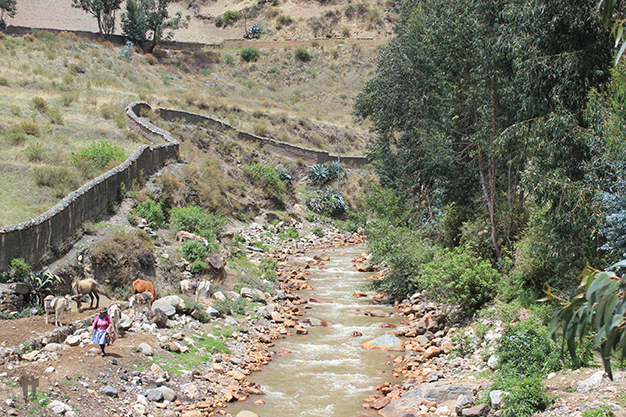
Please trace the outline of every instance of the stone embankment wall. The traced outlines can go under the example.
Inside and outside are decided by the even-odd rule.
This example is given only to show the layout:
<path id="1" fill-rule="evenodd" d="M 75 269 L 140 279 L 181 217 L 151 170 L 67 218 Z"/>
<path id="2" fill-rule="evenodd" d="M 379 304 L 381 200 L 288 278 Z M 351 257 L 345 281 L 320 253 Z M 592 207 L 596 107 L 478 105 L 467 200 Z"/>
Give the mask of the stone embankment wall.
<path id="1" fill-rule="evenodd" d="M 270 138 L 260 137 L 244 131 L 239 130 L 228 124 L 213 118 L 194 113 L 178 110 L 161 108 L 157 108 L 153 111 L 166 121 L 175 121 L 180 120 L 192 124 L 203 126 L 222 131 L 234 131 L 239 139 L 256 142 L 268 147 L 273 151 L 281 152 L 282 154 L 299 158 L 307 162 L 317 164 L 323 164 L 327 162 L 340 160 L 342 164 L 357 168 L 363 168 L 368 162 L 368 158 L 361 156 L 342 156 L 330 155 L 328 151 L 315 150 L 275 140 Z"/>
<path id="2" fill-rule="evenodd" d="M 86 220 L 95 220 L 104 213 L 111 201 L 115 201 L 122 182 L 128 190 L 134 181 L 162 167 L 169 161 L 177 161 L 179 157 L 179 142 L 175 140 L 169 132 L 157 128 L 138 116 L 142 110 L 150 110 L 150 106 L 144 103 L 132 103 L 125 109 L 128 126 L 153 142 L 163 142 L 152 146 L 144 145 L 133 152 L 125 162 L 94 179 L 68 195 L 50 210 L 26 222 L 0 228 L 0 272 L 7 270 L 11 259 L 22 258 L 31 265 L 40 266 L 39 261 L 48 251 L 57 252 L 68 239 L 72 238 Z"/>

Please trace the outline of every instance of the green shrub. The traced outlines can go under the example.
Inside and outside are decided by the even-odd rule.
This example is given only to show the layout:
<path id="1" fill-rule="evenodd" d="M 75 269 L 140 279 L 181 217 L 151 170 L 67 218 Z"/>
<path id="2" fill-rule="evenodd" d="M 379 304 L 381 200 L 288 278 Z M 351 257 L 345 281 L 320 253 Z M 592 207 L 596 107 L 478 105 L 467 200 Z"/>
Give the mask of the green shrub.
<path id="1" fill-rule="evenodd" d="M 311 231 L 313 234 L 319 238 L 322 238 L 324 235 L 324 231 L 322 227 L 316 226 L 318 227 L 314 227 Z"/>
<path id="2" fill-rule="evenodd" d="M 497 352 L 499 359 L 499 366 L 501 374 L 511 374 L 517 377 L 544 376 L 563 367 L 559 348 L 549 336 L 549 330 L 544 326 L 539 325 L 533 319 L 506 326 L 498 343 Z"/>
<path id="3" fill-rule="evenodd" d="M 305 48 L 299 46 L 296 50 L 294 55 L 296 59 L 302 62 L 307 62 L 311 60 L 311 56 L 309 51 Z"/>
<path id="4" fill-rule="evenodd" d="M 229 54 L 225 54 L 224 57 L 224 61 L 226 65 L 231 65 L 234 61 L 234 60 L 233 56 Z"/>
<path id="5" fill-rule="evenodd" d="M 279 198 L 284 192 L 284 185 L 276 171 L 270 167 L 256 162 L 245 167 L 244 171 L 251 180 L 253 184 L 261 188 L 268 197 Z"/>
<path id="6" fill-rule="evenodd" d="M 223 17 L 221 15 L 217 15 L 219 16 L 216 16 L 214 21 L 217 28 L 218 27 L 222 27 L 224 24 Z"/>
<path id="7" fill-rule="evenodd" d="M 285 167 L 280 167 L 276 169 L 276 171 L 281 181 L 282 181 L 286 183 L 288 187 L 292 187 L 293 179 L 291 173 L 289 169 Z"/>
<path id="8" fill-rule="evenodd" d="M 189 206 L 187 207 L 175 207 L 170 212 L 170 225 L 176 233 L 181 230 L 196 234 L 205 238 L 210 241 L 216 239 L 219 235 L 226 220 L 220 213 L 212 213 L 198 206 Z"/>
<path id="9" fill-rule="evenodd" d="M 340 179 L 347 176 L 347 172 L 340 162 L 336 161 L 331 161 L 329 165 L 328 166 L 328 175 L 331 181 L 338 179 Z"/>
<path id="10" fill-rule="evenodd" d="M 242 59 L 247 62 L 252 62 L 257 60 L 257 59 L 260 55 L 260 51 L 257 49 L 253 47 L 243 47 L 239 53 L 239 54 Z"/>
<path id="11" fill-rule="evenodd" d="M 544 410 L 554 403 L 555 398 L 544 388 L 540 377 L 536 376 L 532 377 L 503 379 L 499 377 L 495 379 L 492 389 L 500 389 L 509 392 L 509 395 L 503 396 L 502 417 L 529 417 L 539 410 Z"/>
<path id="12" fill-rule="evenodd" d="M 420 283 L 435 300 L 448 301 L 459 305 L 469 313 L 473 313 L 488 301 L 495 297 L 500 276 L 488 261 L 483 260 L 475 255 L 471 243 L 466 244 L 455 248 L 451 251 L 445 248 L 439 250 L 432 261 L 422 266 L 419 279 Z"/>
<path id="13" fill-rule="evenodd" d="M 85 178 L 91 178 L 100 174 L 108 167 L 119 164 L 125 160 L 126 156 L 124 150 L 120 147 L 112 144 L 106 140 L 102 140 L 88 147 L 83 149 L 77 153 L 73 153 L 71 159 L 71 163 L 78 168 Z"/>
<path id="14" fill-rule="evenodd" d="M 75 171 L 71 171 L 65 167 L 35 167 L 33 170 L 33 176 L 37 185 L 53 188 L 55 197 L 59 198 L 64 196 L 80 186 L 80 181 Z"/>
<path id="15" fill-rule="evenodd" d="M 245 308 L 247 303 L 245 298 L 241 297 L 233 301 L 229 299 L 219 300 L 214 301 L 213 306 L 218 312 L 220 316 L 233 315 L 237 314 L 241 315 L 245 314 Z"/>
<path id="16" fill-rule="evenodd" d="M 258 266 L 259 268 L 265 276 L 268 281 L 272 282 L 276 282 L 276 272 L 275 274 L 276 266 L 276 262 L 273 258 L 269 257 L 264 257 Z"/>
<path id="17" fill-rule="evenodd" d="M 147 200 L 140 203 L 133 209 L 133 213 L 139 217 L 144 218 L 147 222 L 149 227 L 156 229 L 165 227 L 167 225 L 166 221 L 165 216 L 162 209 L 162 203 L 151 200 Z"/>
<path id="18" fill-rule="evenodd" d="M 596 408 L 586 410 L 582 413 L 582 417 L 614 417 L 615 415 L 613 411 L 608 407 L 610 406 L 602 405 Z"/>
<path id="19" fill-rule="evenodd" d="M 288 15 L 282 15 L 277 19 L 280 24 L 286 26 L 288 26 L 292 24 L 293 22 L 293 18 Z"/>
<path id="20" fill-rule="evenodd" d="M 63 118 L 61 113 L 59 109 L 57 108 L 50 108 L 46 110 L 46 114 L 50 120 L 51 124 L 62 125 L 63 123 Z"/>
<path id="21" fill-rule="evenodd" d="M 205 258 L 209 255 L 208 250 L 204 244 L 196 240 L 188 240 L 181 243 L 182 250 L 184 258 L 188 261 L 193 263 L 197 260 L 201 260 Z"/>
<path id="22" fill-rule="evenodd" d="M 10 261 L 9 268 L 10 266 L 9 273 L 13 279 L 24 279 L 31 270 L 30 265 L 22 258 L 15 258 Z"/>
<path id="23" fill-rule="evenodd" d="M 8 79 L 4 78 L 5 77 L 0 77 L 0 86 L 7 87 L 9 86 L 9 82 Z"/>
<path id="24" fill-rule="evenodd" d="M 200 274 L 208 269 L 208 264 L 207 264 L 199 259 L 197 259 L 193 261 L 191 268 L 192 272 L 196 274 Z"/>
<path id="25" fill-rule="evenodd" d="M 241 18 L 241 13 L 236 11 L 226 10 L 223 15 L 224 25 L 227 25 L 235 22 Z"/>

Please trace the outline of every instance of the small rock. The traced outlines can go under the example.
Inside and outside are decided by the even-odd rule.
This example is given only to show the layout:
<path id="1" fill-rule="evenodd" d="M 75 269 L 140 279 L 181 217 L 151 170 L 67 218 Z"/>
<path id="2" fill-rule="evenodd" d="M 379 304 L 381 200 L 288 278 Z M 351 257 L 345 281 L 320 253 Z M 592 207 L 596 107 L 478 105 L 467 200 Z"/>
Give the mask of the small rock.
<path id="1" fill-rule="evenodd" d="M 68 407 L 70 411 L 72 409 L 67 406 L 63 402 L 56 400 L 51 401 L 46 408 L 50 410 L 56 414 L 63 414 L 66 410 Z"/>
<path id="2" fill-rule="evenodd" d="M 141 404 L 136 404 L 134 405 L 133 406 L 133 410 L 136 414 L 143 415 L 147 414 L 147 410 L 145 405 Z"/>
<path id="3" fill-rule="evenodd" d="M 147 395 L 147 399 L 152 402 L 156 401 L 160 401 L 162 400 L 164 395 L 162 390 L 160 389 L 162 388 L 156 388 L 154 389 L 149 389 L 146 391 Z"/>
<path id="4" fill-rule="evenodd" d="M 462 394 L 457 398 L 456 404 L 455 402 L 455 411 L 457 415 L 461 415 L 462 411 L 467 408 L 469 408 L 473 405 L 474 399 L 468 395 Z"/>
<path id="5" fill-rule="evenodd" d="M 110 385 L 106 385 L 103 390 L 103 393 L 108 396 L 111 397 L 117 397 L 118 395 L 118 390 L 114 388 L 114 387 Z"/>
<path id="6" fill-rule="evenodd" d="M 23 360 L 32 361 L 36 360 L 37 357 L 40 352 L 39 350 L 35 350 L 33 351 L 28 353 L 21 356 L 22 361 Z"/>
<path id="7" fill-rule="evenodd" d="M 47 373 L 52 373 L 56 370 L 55 369 L 54 367 L 50 367 L 46 368 L 44 372 Z"/>
<path id="8" fill-rule="evenodd" d="M 487 366 L 491 369 L 496 369 L 498 365 L 499 357 L 499 356 L 494 354 L 490 356 L 487 362 Z"/>
<path id="9" fill-rule="evenodd" d="M 153 350 L 151 346 L 146 343 L 142 343 L 137 347 L 140 348 L 143 354 L 147 356 L 152 356 L 153 354 Z"/>
<path id="10" fill-rule="evenodd" d="M 81 341 L 81 337 L 76 335 L 71 335 L 66 338 L 65 343 L 70 346 L 75 346 L 79 345 Z"/>
<path id="11" fill-rule="evenodd" d="M 62 345 L 57 343 L 50 343 L 46 345 L 43 350 L 44 350 L 48 352 L 58 352 L 62 350 Z"/>
<path id="12" fill-rule="evenodd" d="M 15 407 L 15 403 L 13 399 L 7 399 L 5 402 L 5 403 L 8 407 L 13 408 Z"/>
<path id="13" fill-rule="evenodd" d="M 259 417 L 257 414 L 251 411 L 245 410 L 243 410 L 236 415 L 236 417 Z"/>
<path id="14" fill-rule="evenodd" d="M 161 386 L 160 388 L 163 394 L 163 399 L 166 401 L 172 402 L 176 400 L 176 395 L 175 391 L 170 388 L 165 386 Z"/>
<path id="15" fill-rule="evenodd" d="M 465 409 L 462 412 L 462 416 L 465 417 L 478 417 L 485 416 L 489 413 L 490 407 L 486 404 L 480 404 L 480 405 L 473 407 Z"/>

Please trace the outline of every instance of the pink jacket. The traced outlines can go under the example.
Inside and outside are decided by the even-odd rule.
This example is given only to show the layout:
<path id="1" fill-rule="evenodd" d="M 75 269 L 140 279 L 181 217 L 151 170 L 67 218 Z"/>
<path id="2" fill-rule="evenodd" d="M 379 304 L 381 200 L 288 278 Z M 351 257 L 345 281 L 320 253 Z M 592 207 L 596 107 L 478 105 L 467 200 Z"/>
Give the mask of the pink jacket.
<path id="1" fill-rule="evenodd" d="M 107 315 L 106 314 L 104 318 L 101 318 L 99 314 L 94 321 L 92 327 L 92 332 L 97 329 L 98 330 L 107 330 L 108 326 L 111 324 L 111 320 L 109 316 Z"/>

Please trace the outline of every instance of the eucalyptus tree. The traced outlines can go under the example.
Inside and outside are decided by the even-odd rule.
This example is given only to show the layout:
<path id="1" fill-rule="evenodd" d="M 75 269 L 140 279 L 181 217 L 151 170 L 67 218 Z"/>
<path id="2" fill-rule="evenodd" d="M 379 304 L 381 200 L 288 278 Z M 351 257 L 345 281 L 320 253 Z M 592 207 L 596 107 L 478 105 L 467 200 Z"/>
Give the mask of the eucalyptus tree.
<path id="1" fill-rule="evenodd" d="M 105 39 L 109 37 L 115 30 L 115 16 L 117 9 L 119 11 L 122 0 L 72 0 L 72 7 L 82 9 L 96 18 L 100 35 Z"/>
<path id="2" fill-rule="evenodd" d="M 181 12 L 177 12 L 174 16 L 170 18 L 168 8 L 169 4 L 174 0 L 128 0 L 126 4 L 126 13 L 123 14 L 122 21 L 123 32 L 132 42 L 141 43 L 149 40 L 150 42 L 148 49 L 150 53 L 161 42 L 165 39 L 171 38 L 171 33 L 166 33 L 167 30 L 174 30 L 188 26 L 190 16 L 183 17 Z"/>
<path id="3" fill-rule="evenodd" d="M 4 30 L 6 27 L 5 16 L 10 17 L 14 17 L 17 11 L 16 0 L 0 0 L 0 30 Z"/>
<path id="4" fill-rule="evenodd" d="M 394 38 L 379 53 L 376 73 L 357 97 L 355 112 L 358 118 L 371 118 L 378 139 L 369 151 L 383 183 L 420 205 L 453 203 L 470 210 L 479 209 L 488 224 L 493 253 L 497 257 L 502 255 L 504 246 L 511 250 L 526 222 L 528 202 L 537 203 L 561 220 L 575 210 L 576 185 L 584 175 L 581 165 L 589 156 L 582 133 L 584 126 L 582 114 L 588 89 L 607 81 L 611 50 L 592 0 L 574 0 L 569 2 L 505 0 L 409 0 L 405 4 Z"/>

